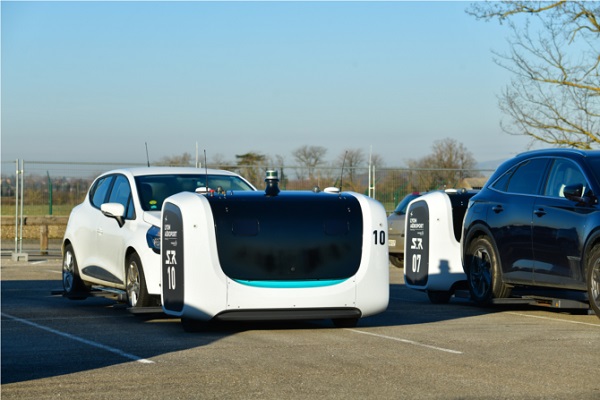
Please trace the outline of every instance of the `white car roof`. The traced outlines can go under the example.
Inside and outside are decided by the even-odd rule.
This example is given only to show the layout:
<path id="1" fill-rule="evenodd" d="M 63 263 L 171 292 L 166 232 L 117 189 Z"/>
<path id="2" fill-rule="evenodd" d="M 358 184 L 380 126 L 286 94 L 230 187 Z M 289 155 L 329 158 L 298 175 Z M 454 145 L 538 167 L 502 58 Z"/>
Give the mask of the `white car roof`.
<path id="1" fill-rule="evenodd" d="M 141 167 L 117 169 L 105 172 L 101 175 L 116 173 L 132 174 L 130 175 L 134 176 L 163 175 L 178 174 L 194 174 L 194 175 L 207 173 L 211 175 L 240 176 L 237 174 L 231 171 L 216 169 L 211 169 L 187 167 L 154 167 Z"/>

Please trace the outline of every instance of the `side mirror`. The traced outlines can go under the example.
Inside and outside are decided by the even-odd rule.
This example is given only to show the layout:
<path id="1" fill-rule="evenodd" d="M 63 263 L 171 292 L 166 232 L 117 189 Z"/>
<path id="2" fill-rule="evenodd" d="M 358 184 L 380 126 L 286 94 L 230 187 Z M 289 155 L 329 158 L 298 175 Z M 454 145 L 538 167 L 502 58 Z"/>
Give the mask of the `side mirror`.
<path id="1" fill-rule="evenodd" d="M 569 185 L 563 188 L 563 193 L 566 199 L 588 206 L 594 203 L 595 199 L 591 192 L 584 194 L 584 185 L 580 183 L 577 184 Z"/>
<path id="2" fill-rule="evenodd" d="M 207 187 L 203 186 L 202 187 L 198 187 L 195 189 L 195 193 L 206 195 L 207 195 L 214 191 L 213 190 Z"/>
<path id="3" fill-rule="evenodd" d="M 101 205 L 101 210 L 105 216 L 116 219 L 121 228 L 124 224 L 125 208 L 122 204 L 118 203 L 105 203 Z"/>

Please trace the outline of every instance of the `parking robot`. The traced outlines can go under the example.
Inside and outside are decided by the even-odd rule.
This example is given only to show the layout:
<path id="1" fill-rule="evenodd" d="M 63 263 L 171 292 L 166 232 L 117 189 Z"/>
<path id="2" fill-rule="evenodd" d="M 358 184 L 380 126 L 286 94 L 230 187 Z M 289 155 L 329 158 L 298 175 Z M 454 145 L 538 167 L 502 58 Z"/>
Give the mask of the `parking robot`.
<path id="1" fill-rule="evenodd" d="M 406 286 L 413 289 L 427 292 L 430 301 L 434 303 L 447 303 L 457 289 L 466 289 L 466 277 L 462 265 L 460 243 L 463 219 L 468 205 L 468 200 L 478 192 L 464 189 L 430 192 L 409 202 L 405 224 L 405 245 L 404 276 Z"/>
<path id="2" fill-rule="evenodd" d="M 208 189 L 203 194 L 180 193 L 166 199 L 162 211 L 161 246 L 162 272 L 162 304 L 164 313 L 181 318 L 185 330 L 195 330 L 199 323 L 204 321 L 332 319 L 336 326 L 355 326 L 360 318 L 382 312 L 387 308 L 389 297 L 389 278 L 386 212 L 380 203 L 361 194 L 330 189 L 323 191 L 280 191 L 277 185 L 277 175 L 268 171 L 266 192 L 225 192 Z"/>

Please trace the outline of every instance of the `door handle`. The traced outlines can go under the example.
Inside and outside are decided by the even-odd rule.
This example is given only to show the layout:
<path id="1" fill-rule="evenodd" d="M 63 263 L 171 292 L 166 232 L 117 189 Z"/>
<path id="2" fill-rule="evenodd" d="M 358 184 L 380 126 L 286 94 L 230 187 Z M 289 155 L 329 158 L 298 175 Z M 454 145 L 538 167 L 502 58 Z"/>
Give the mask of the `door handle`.
<path id="1" fill-rule="evenodd" d="M 546 211 L 542 208 L 539 208 L 535 210 L 534 213 L 536 216 L 541 217 L 545 215 L 546 215 Z"/>
<path id="2" fill-rule="evenodd" d="M 97 228 L 96 231 L 98 235 L 102 235 L 103 233 L 103 229 L 101 228 Z"/>
<path id="3" fill-rule="evenodd" d="M 502 205 L 497 205 L 492 207 L 492 211 L 496 212 L 494 213 L 499 213 L 503 211 L 503 209 Z"/>

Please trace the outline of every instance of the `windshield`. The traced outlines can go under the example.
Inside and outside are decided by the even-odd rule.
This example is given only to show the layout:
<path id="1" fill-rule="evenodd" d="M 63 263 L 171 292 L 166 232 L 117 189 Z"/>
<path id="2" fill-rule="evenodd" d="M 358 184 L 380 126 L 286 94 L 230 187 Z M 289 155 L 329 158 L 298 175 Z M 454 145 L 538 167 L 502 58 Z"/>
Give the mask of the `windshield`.
<path id="1" fill-rule="evenodd" d="M 198 188 L 203 188 L 207 186 L 206 183 L 207 175 L 203 174 L 193 175 L 188 174 L 180 175 L 157 175 L 139 176 L 135 177 L 136 185 L 141 205 L 144 211 L 157 211 L 161 210 L 164 200 L 171 195 L 181 192 L 194 192 Z M 218 175 L 208 175 L 208 188 L 217 191 L 251 191 L 255 190 L 251 186 L 238 176 Z"/>
<path id="2" fill-rule="evenodd" d="M 399 203 L 394 211 L 395 214 L 401 215 L 405 214 L 409 203 L 414 199 L 420 196 L 420 194 L 418 193 L 411 193 L 403 198 L 401 202 Z"/>

